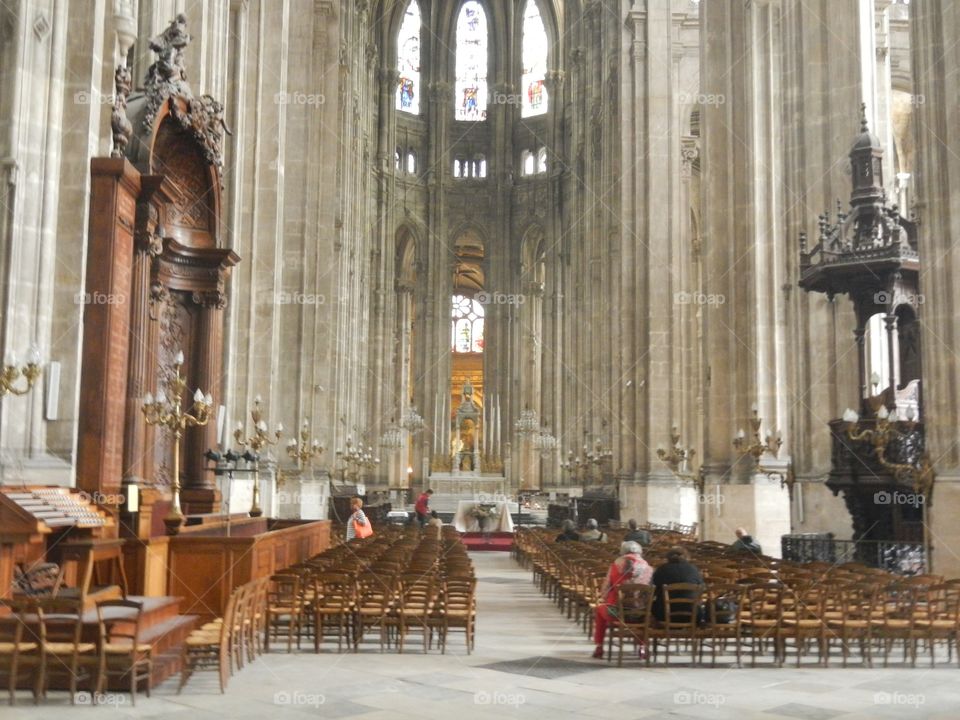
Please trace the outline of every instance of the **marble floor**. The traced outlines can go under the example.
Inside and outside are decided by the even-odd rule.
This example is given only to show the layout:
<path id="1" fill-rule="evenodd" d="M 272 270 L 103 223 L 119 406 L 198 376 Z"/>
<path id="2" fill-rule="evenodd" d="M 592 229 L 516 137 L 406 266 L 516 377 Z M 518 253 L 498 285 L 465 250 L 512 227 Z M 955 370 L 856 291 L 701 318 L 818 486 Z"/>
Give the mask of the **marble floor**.
<path id="1" fill-rule="evenodd" d="M 529 572 L 518 567 L 506 553 L 476 553 L 474 557 L 479 577 L 479 619 L 476 652 L 466 655 L 459 635 L 452 640 L 452 653 L 380 653 L 373 649 L 355 654 L 269 654 L 232 676 L 226 695 L 219 694 L 214 673 L 198 673 L 179 696 L 173 679 L 155 689 L 150 700 L 140 694 L 135 709 L 126 694 L 108 694 L 97 708 L 68 705 L 65 693 L 55 693 L 40 707 L 21 704 L 12 709 L 0 704 L 0 720 L 37 720 L 92 717 L 205 719 L 288 717 L 403 719 L 543 718 L 553 720 L 600 718 L 771 718 L 813 720 L 868 718 L 960 718 L 960 671 L 956 667 L 868 669 L 772 668 L 607 667 L 606 662 L 589 659 L 592 648 L 576 625 L 566 619 L 532 585 Z"/>

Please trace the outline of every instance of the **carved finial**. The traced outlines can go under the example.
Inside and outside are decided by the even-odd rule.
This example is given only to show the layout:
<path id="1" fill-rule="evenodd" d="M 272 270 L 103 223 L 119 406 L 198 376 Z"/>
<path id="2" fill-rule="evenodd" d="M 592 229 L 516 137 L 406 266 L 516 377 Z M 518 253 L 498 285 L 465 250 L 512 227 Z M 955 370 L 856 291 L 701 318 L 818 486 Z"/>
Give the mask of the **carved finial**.
<path id="1" fill-rule="evenodd" d="M 868 120 L 866 111 L 867 107 L 866 103 L 862 101 L 861 106 L 861 116 L 860 120 L 861 126 L 861 133 L 865 133 L 869 132 Z"/>
<path id="2" fill-rule="evenodd" d="M 132 134 L 133 129 L 126 113 L 127 99 L 132 87 L 132 78 L 129 68 L 125 65 L 119 65 L 115 72 L 115 90 L 114 103 L 111 115 L 111 123 L 113 142 L 113 148 L 111 152 L 111 157 L 119 158 L 125 155 L 126 147 Z"/>

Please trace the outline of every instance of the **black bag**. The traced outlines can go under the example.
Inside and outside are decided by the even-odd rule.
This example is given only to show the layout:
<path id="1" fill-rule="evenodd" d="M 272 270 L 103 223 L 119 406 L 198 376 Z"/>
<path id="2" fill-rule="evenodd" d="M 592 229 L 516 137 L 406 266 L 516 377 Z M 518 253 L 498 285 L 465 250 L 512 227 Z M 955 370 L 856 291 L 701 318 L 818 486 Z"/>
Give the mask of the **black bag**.
<path id="1" fill-rule="evenodd" d="M 734 600 L 727 598 L 719 598 L 715 601 L 714 610 L 714 615 L 717 623 L 729 624 L 734 622 L 737 616 L 739 609 L 738 603 Z"/>

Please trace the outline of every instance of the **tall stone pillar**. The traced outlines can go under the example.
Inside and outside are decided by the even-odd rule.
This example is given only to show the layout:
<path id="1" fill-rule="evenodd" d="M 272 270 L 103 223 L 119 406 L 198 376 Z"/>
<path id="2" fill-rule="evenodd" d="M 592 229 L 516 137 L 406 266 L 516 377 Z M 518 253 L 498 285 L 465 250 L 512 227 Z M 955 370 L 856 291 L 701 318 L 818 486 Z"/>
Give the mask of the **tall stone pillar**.
<path id="1" fill-rule="evenodd" d="M 924 269 L 920 289 L 926 301 L 921 310 L 924 389 L 923 404 L 927 447 L 937 472 L 928 518 L 933 571 L 951 578 L 960 575 L 960 525 L 956 521 L 956 511 L 960 504 L 960 441 L 956 430 L 960 425 L 960 386 L 957 382 L 957 358 L 960 347 L 960 285 L 957 281 L 960 271 L 960 160 L 955 149 L 960 147 L 960 125 L 957 120 L 957 101 L 960 85 L 960 5 L 952 0 L 919 0 L 910 4 L 912 61 L 916 95 L 924 97 L 924 103 L 916 105 L 917 159 L 917 203 L 921 221 L 919 228 L 919 247 Z"/>
<path id="2" fill-rule="evenodd" d="M 702 503 L 703 537 L 710 540 L 729 541 L 738 525 L 748 526 L 769 554 L 779 555 L 780 537 L 790 531 L 789 496 L 778 481 L 756 471 L 750 458 L 739 458 L 731 443 L 737 427 L 746 426 L 754 402 L 764 420 L 763 434 L 777 427 L 788 434 L 787 401 L 777 391 L 784 379 L 782 342 L 784 262 L 779 189 L 781 185 L 777 82 L 780 54 L 780 2 L 703 2 L 702 7 L 702 72 L 704 293 L 715 300 L 702 309 L 706 356 L 704 470 L 709 503 Z"/>

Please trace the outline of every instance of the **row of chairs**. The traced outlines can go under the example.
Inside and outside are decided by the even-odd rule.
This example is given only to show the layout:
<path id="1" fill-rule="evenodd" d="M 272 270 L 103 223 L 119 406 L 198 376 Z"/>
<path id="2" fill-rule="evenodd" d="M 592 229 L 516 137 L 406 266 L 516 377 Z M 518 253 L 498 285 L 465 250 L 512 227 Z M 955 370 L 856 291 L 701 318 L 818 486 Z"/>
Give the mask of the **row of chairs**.
<path id="1" fill-rule="evenodd" d="M 8 612 L 0 621 L 0 674 L 6 677 L 10 705 L 15 705 L 18 686 L 30 685 L 35 703 L 45 698 L 52 684 L 66 684 L 72 704 L 76 702 L 78 687 L 86 684 L 94 704 L 114 678 L 125 683 L 135 704 L 138 685 L 142 682 L 149 697 L 153 661 L 151 645 L 140 641 L 140 622 L 143 610 L 143 603 L 124 599 L 103 600 L 96 604 L 97 623 L 95 637 L 85 636 L 83 607 L 78 599 L 61 598 L 31 598 L 0 601 Z"/>
<path id="2" fill-rule="evenodd" d="M 338 653 L 348 648 L 358 652 L 360 644 L 371 631 L 377 631 L 381 653 L 392 645 L 402 653 L 409 632 L 422 633 L 424 652 L 433 647 L 434 634 L 443 653 L 451 630 L 463 630 L 467 636 L 467 650 L 472 650 L 476 613 L 474 568 L 455 530 L 442 535 L 430 527 L 422 532 L 416 528 L 385 528 L 383 533 L 368 539 L 358 539 L 272 577 L 266 605 L 266 646 L 285 641 L 288 652 L 305 640 L 313 639 L 315 652 L 319 652 L 324 638 L 336 637 Z"/>
<path id="3" fill-rule="evenodd" d="M 691 662 L 702 661 L 704 649 L 711 648 L 712 660 L 729 650 L 740 664 L 743 654 L 749 653 L 753 665 L 766 654 L 782 667 L 790 644 L 798 663 L 815 647 L 819 664 L 827 667 L 838 645 L 845 666 L 856 649 L 863 664 L 870 666 L 881 653 L 886 666 L 898 645 L 903 651 L 903 660 L 914 667 L 921 647 L 929 654 L 931 666 L 937 662 L 939 648 L 945 647 L 948 663 L 960 645 L 960 581 L 946 581 L 934 575 L 905 578 L 856 563 L 833 566 L 826 563 L 799 564 L 745 553 L 731 553 L 728 547 L 717 543 L 694 542 L 654 531 L 652 545 L 643 552 L 650 565 L 659 565 L 668 546 L 684 543 L 706 579 L 705 586 L 674 588 L 696 605 L 696 614 L 679 609 L 680 623 L 674 627 L 651 618 L 642 593 L 631 603 L 629 633 L 622 621 L 611 623 L 611 642 L 619 637 L 634 637 L 637 645 L 649 646 L 648 659 L 655 660 L 660 642 L 666 646 L 668 662 L 672 643 L 683 646 L 691 652 Z M 533 569 L 534 582 L 572 618 L 582 622 L 585 631 L 591 634 L 594 614 L 608 567 L 617 554 L 613 547 L 595 543 L 554 543 L 551 535 L 541 530 L 523 530 L 517 536 L 521 562 Z M 717 619 L 711 614 L 719 608 L 725 609 Z"/>
<path id="4" fill-rule="evenodd" d="M 180 683 L 178 689 L 178 695 L 196 671 L 210 670 L 218 673 L 220 692 L 224 693 L 230 676 L 264 651 L 264 645 L 267 599 L 271 578 L 260 578 L 234 588 L 229 598 L 223 616 L 206 623 L 200 628 L 190 633 L 182 647 Z"/>

